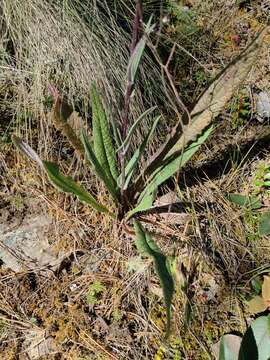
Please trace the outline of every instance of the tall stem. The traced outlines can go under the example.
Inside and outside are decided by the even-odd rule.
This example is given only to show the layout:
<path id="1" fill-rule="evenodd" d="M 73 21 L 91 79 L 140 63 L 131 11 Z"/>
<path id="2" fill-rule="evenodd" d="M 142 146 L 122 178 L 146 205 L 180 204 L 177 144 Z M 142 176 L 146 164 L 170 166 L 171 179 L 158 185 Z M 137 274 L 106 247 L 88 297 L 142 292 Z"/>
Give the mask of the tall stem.
<path id="1" fill-rule="evenodd" d="M 124 106 L 122 112 L 122 137 L 123 141 L 126 138 L 129 124 L 129 117 L 130 99 L 132 94 L 133 88 L 131 77 L 131 70 L 129 69 L 127 76 L 127 80 L 124 98 Z M 140 28 L 142 20 L 142 0 L 136 0 L 136 8 L 135 17 L 133 23 L 132 34 L 132 38 L 130 48 L 130 57 L 133 53 L 139 40 L 140 32 Z M 124 148 L 121 152 L 119 157 L 121 169 L 121 189 L 122 203 L 124 203 L 126 199 L 124 199 L 124 195 L 125 173 L 125 155 Z"/>

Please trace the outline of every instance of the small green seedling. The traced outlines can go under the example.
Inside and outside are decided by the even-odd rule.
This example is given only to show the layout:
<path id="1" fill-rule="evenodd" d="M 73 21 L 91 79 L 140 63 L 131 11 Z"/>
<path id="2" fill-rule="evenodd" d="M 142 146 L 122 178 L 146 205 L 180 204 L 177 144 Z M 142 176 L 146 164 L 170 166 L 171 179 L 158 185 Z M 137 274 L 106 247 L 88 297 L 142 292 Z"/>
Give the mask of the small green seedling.
<path id="1" fill-rule="evenodd" d="M 87 303 L 90 305 L 95 305 L 98 300 L 99 296 L 106 290 L 106 288 L 101 282 L 97 281 L 94 282 L 94 283 L 90 285 L 87 294 Z"/>

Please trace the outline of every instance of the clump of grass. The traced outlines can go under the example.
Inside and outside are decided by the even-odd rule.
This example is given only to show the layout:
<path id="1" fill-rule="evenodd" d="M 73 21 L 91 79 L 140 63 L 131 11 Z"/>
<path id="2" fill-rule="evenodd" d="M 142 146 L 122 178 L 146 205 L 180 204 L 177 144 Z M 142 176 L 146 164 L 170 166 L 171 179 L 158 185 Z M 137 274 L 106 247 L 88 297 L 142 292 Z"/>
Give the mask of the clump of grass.
<path id="1" fill-rule="evenodd" d="M 4 0 L 2 6 L 1 22 L 5 25 L 6 30 L 2 42 L 3 51 L 8 55 L 6 38 L 12 48 L 9 58 L 2 58 L 4 68 L 3 79 L 11 77 L 12 81 L 17 84 L 16 97 L 10 100 L 15 113 L 31 113 L 36 122 L 41 127 L 40 138 L 47 137 L 47 126 L 48 120 L 44 123 L 39 119 L 44 119 L 44 101 L 48 94 L 47 87 L 50 82 L 56 84 L 67 97 L 73 105 L 80 108 L 80 112 L 85 118 L 89 118 L 89 85 L 93 80 L 97 82 L 107 106 L 112 110 L 111 122 L 120 117 L 119 101 L 125 90 L 126 67 L 129 59 L 129 45 L 131 22 L 134 6 L 133 2 L 127 3 L 121 2 L 119 9 L 114 2 L 92 1 L 85 2 L 77 1 L 44 1 L 40 0 L 12 1 Z M 164 86 L 159 78 L 159 67 L 153 61 L 149 55 L 145 54 L 139 82 L 143 84 L 143 89 L 139 88 L 130 104 L 130 118 L 134 120 L 147 108 L 159 101 L 163 101 L 166 96 Z M 149 1 L 149 10 L 153 6 L 153 2 Z M 120 14 L 120 10 L 125 8 L 125 13 Z M 26 126 L 30 127 L 31 118 Z M 121 14 L 130 14 L 128 18 Z M 30 138 L 30 128 L 27 133 Z"/>

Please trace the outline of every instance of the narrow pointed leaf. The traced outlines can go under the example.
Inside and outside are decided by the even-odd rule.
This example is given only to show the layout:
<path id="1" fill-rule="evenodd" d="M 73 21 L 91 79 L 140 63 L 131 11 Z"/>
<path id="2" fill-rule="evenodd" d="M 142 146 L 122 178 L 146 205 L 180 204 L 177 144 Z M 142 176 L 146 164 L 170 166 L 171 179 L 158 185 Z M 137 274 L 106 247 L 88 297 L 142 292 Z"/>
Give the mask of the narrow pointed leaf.
<path id="1" fill-rule="evenodd" d="M 186 163 L 195 153 L 199 148 L 207 139 L 213 130 L 213 126 L 211 126 L 204 132 L 198 138 L 198 139 L 188 146 L 186 150 L 180 155 L 178 157 L 162 167 L 157 169 L 153 175 L 153 179 L 149 183 L 143 191 L 139 199 L 139 201 L 147 194 L 152 193 L 153 190 L 167 180 L 183 167 Z"/>
<path id="2" fill-rule="evenodd" d="M 144 34 L 137 44 L 130 58 L 129 63 L 127 68 L 128 78 L 130 79 L 132 86 L 135 82 L 140 62 L 145 48 L 146 42 L 146 37 Z M 146 26 L 145 33 L 147 35 L 149 35 L 152 30 L 153 30 L 155 25 L 151 25 L 152 16 L 151 16 Z"/>
<path id="3" fill-rule="evenodd" d="M 119 190 L 115 184 L 114 179 L 108 176 L 104 169 L 99 162 L 93 150 L 89 141 L 86 133 L 84 129 L 82 129 L 82 140 L 87 158 L 93 166 L 96 173 L 99 177 L 104 183 L 107 189 L 110 193 L 115 201 L 117 202 L 118 200 L 118 196 Z"/>
<path id="4" fill-rule="evenodd" d="M 166 257 L 161 251 L 150 235 L 150 234 L 145 231 L 142 226 L 138 221 L 135 221 L 134 224 L 136 236 L 136 246 L 139 252 L 144 256 L 149 256 L 153 258 L 155 266 L 156 271 L 158 275 L 163 292 L 164 300 L 166 307 L 167 322 L 166 331 L 166 339 L 170 335 L 171 319 L 171 306 L 174 290 L 174 284 L 173 279 L 167 267 L 166 262 Z"/>
<path id="5" fill-rule="evenodd" d="M 79 200 L 86 203 L 90 205 L 95 209 L 100 212 L 104 212 L 108 214 L 113 217 L 115 217 L 106 207 L 98 203 L 93 196 L 74 181 L 71 177 L 65 176 L 60 173 L 57 165 L 51 162 L 43 161 L 43 166 L 46 172 L 51 183 L 59 190 L 67 193 L 71 193 L 77 196 Z"/>
<path id="6" fill-rule="evenodd" d="M 116 182 L 118 175 L 115 150 L 112 141 L 111 135 L 109 130 L 109 126 L 106 115 L 95 85 L 93 84 L 91 87 L 91 95 L 93 114 L 93 130 L 94 146 L 94 150 L 96 157 L 106 173 L 108 177 L 112 176 Z"/>
<path id="7" fill-rule="evenodd" d="M 41 159 L 35 151 L 24 141 L 20 138 L 14 135 L 12 136 L 12 140 L 14 144 L 20 151 L 22 153 L 32 160 L 36 162 L 39 166 L 43 167 L 42 161 Z"/>
<path id="8" fill-rule="evenodd" d="M 187 145 L 197 137 L 212 121 L 220 112 L 224 107 L 227 102 L 232 96 L 236 88 L 239 87 L 246 78 L 253 64 L 255 64 L 265 36 L 270 28 L 265 28 L 240 55 L 229 64 L 209 85 L 192 108 L 190 114 L 191 121 L 183 128 L 182 124 L 189 122 L 189 116 L 185 113 L 172 130 L 166 141 L 153 157 L 147 166 L 136 181 L 135 188 L 140 192 L 145 180 L 152 176 L 163 160 L 173 155 L 179 155 Z"/>
<path id="9" fill-rule="evenodd" d="M 154 132 L 159 120 L 160 120 L 161 116 L 158 116 L 153 123 L 148 133 L 139 147 L 134 153 L 127 165 L 125 169 L 125 174 L 126 178 L 124 188 L 126 189 L 128 186 L 132 176 L 135 170 L 136 166 L 140 160 L 144 152 L 146 147 Z"/>
<path id="10" fill-rule="evenodd" d="M 156 106 L 154 106 L 147 110 L 142 114 L 141 114 L 131 127 L 126 137 L 126 138 L 122 144 L 117 150 L 117 152 L 123 149 L 124 149 L 125 154 L 126 153 L 128 149 L 130 144 L 131 138 L 141 121 L 148 115 L 156 109 Z"/>
<path id="11" fill-rule="evenodd" d="M 191 123 L 186 126 L 180 138 L 166 156 L 167 157 L 175 152 L 180 151 L 191 141 L 193 141 L 212 121 L 222 110 L 232 96 L 234 92 L 245 80 L 252 67 L 257 60 L 259 52 L 264 40 L 265 35 L 269 31 L 268 27 L 259 34 L 245 50 L 222 71 L 209 86 L 200 97 L 191 112 Z"/>

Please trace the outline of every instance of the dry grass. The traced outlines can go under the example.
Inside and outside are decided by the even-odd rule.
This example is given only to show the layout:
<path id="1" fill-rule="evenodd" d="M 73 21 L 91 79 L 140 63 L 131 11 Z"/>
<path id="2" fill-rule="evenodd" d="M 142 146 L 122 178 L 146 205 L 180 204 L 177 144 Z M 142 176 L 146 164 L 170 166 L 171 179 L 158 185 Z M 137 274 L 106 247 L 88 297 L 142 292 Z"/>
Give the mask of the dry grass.
<path id="1" fill-rule="evenodd" d="M 150 262 L 144 262 L 144 271 L 129 271 L 131 261 L 136 255 L 133 239 L 107 217 L 98 215 L 69 196 L 57 193 L 38 170 L 13 151 L 8 142 L 0 155 L 0 210 L 7 209 L 12 217 L 20 223 L 27 214 L 36 214 L 40 211 L 48 212 L 55 221 L 48 237 L 56 254 L 63 254 L 67 261 L 62 263 L 61 271 L 52 272 L 30 271 L 15 274 L 1 266 L 0 294 L 0 353 L 4 359 L 25 359 L 26 342 L 36 331 L 54 338 L 58 346 L 58 355 L 52 355 L 47 359 L 152 359 L 160 348 L 165 319 L 165 313 L 158 283 Z M 117 103 L 123 90 L 128 51 L 129 37 L 101 2 L 97 8 L 94 1 L 89 2 L 86 19 L 82 21 L 77 12 L 80 2 L 75 1 L 63 8 L 59 1 L 1 0 L 1 20 L 5 25 L 0 50 L 0 110 L 7 122 L 13 121 L 14 126 L 44 157 L 60 161 L 64 172 L 77 178 L 85 185 L 98 190 L 98 197 L 107 202 L 107 194 L 97 181 L 74 156 L 67 143 L 56 133 L 45 112 L 48 105 L 46 85 L 52 82 L 62 89 L 80 112 L 85 123 L 89 122 L 89 82 L 96 78 L 108 104 L 118 113 Z M 167 253 L 176 253 L 187 275 L 189 298 L 192 310 L 192 325 L 186 330 L 184 324 L 186 319 L 183 304 L 187 302 L 186 296 L 178 289 L 174 301 L 174 332 L 163 359 L 171 359 L 178 350 L 185 359 L 212 359 L 211 346 L 225 331 L 244 331 L 247 315 L 242 297 L 250 294 L 250 277 L 265 270 L 269 263 L 269 239 L 259 238 L 252 242 L 247 239 L 248 230 L 243 211 L 227 201 L 224 194 L 249 188 L 256 158 L 251 158 L 248 162 L 233 166 L 229 172 L 207 181 L 203 177 L 191 187 L 181 188 L 183 198 L 191 203 L 190 214 L 192 221 L 189 226 L 172 227 L 163 220 L 159 226 L 163 235 L 157 241 Z M 221 10 L 218 2 L 192 1 L 196 19 L 204 41 L 196 34 L 188 36 L 169 27 L 167 32 L 197 58 L 189 61 L 179 49 L 178 58 L 191 67 L 178 70 L 181 76 L 174 76 L 182 90 L 190 82 L 187 98 L 190 102 L 205 84 L 193 79 L 201 65 L 210 77 L 242 49 L 259 27 L 260 22 L 267 22 L 266 1 L 251 11 L 239 10 L 231 0 Z M 132 115 L 133 119 L 150 104 L 160 101 L 164 103 L 164 90 L 159 82 L 159 69 L 153 66 L 151 59 L 146 58 L 141 80 L 146 87 L 133 101 Z M 268 90 L 269 57 L 265 53 L 247 83 Z M 223 139 L 219 132 L 217 137 L 205 146 L 192 165 L 193 167 L 218 147 L 222 148 Z M 87 303 L 88 286 L 98 281 L 106 287 L 93 306 Z M 222 131 L 230 131 L 228 115 L 224 113 Z M 8 33 L 15 47 L 10 53 L 5 41 Z M 230 37 L 236 33 L 242 37 L 239 46 Z M 230 135 L 234 140 L 243 135 L 242 128 Z M 22 199 L 22 208 L 16 208 L 16 197 Z M 269 162 L 268 152 L 259 156 Z M 155 1 L 150 1 L 149 8 L 157 6 Z M 9 133 L 11 125 L 5 126 L 3 130 Z M 161 220 L 149 217 L 149 221 L 156 222 Z M 124 10 L 126 2 L 120 3 Z"/>

